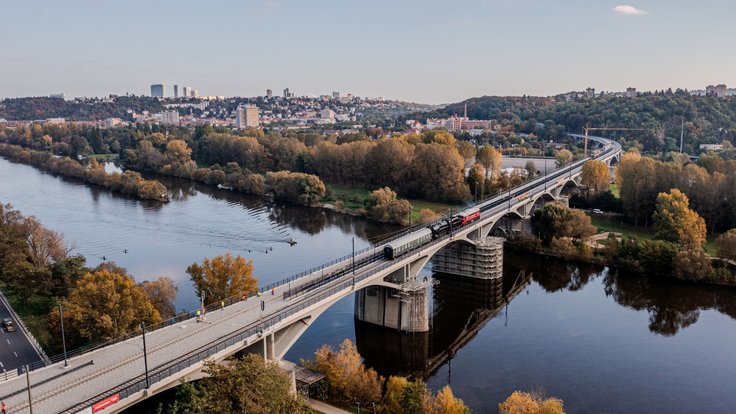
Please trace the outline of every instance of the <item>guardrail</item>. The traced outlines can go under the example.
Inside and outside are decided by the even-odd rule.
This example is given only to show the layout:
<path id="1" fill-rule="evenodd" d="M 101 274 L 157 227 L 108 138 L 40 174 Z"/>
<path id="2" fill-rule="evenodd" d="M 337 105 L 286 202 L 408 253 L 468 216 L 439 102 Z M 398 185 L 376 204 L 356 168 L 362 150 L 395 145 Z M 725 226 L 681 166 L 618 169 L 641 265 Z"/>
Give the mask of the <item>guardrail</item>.
<path id="1" fill-rule="evenodd" d="M 41 358 L 41 363 L 45 365 L 50 363 L 50 360 L 42 348 L 40 344 L 36 339 L 31 332 L 26 326 L 23 321 L 20 317 L 15 311 L 10 304 L 4 294 L 0 290 L 0 300 L 9 311 L 12 317 L 17 321 L 19 326 L 23 332 L 29 340 L 34 349 L 38 354 Z M 4 367 L 2 371 L 5 371 Z M 6 377 L 7 380 L 7 374 Z"/>

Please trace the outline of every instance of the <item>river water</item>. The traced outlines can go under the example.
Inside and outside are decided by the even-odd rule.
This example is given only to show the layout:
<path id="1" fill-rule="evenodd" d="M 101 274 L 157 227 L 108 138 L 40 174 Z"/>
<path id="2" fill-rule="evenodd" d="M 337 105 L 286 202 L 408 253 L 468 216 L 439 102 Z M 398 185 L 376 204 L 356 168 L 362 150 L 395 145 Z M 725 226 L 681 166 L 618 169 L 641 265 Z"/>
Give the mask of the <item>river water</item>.
<path id="1" fill-rule="evenodd" d="M 400 373 L 421 375 L 435 391 L 447 384 L 477 413 L 492 413 L 513 390 L 540 390 L 564 400 L 567 413 L 736 413 L 736 289 L 690 285 L 626 275 L 591 266 L 570 264 L 506 251 L 503 281 L 482 283 L 439 276 L 433 290 L 431 332 L 407 335 L 353 322 L 353 297 L 344 299 L 325 312 L 287 354 L 287 359 L 309 358 L 322 343 L 337 346 L 345 337 L 355 340 L 367 363 L 385 375 Z M 0 202 L 11 203 L 26 215 L 34 215 L 46 226 L 64 233 L 66 240 L 94 266 L 104 259 L 116 261 L 139 280 L 170 276 L 178 287 L 177 309 L 196 308 L 196 299 L 185 269 L 189 264 L 229 251 L 253 260 L 256 275 L 264 285 L 351 252 L 353 239 L 356 250 L 395 232 L 396 228 L 322 210 L 274 204 L 254 198 L 179 181 L 167 181 L 172 201 L 164 205 L 120 196 L 0 159 Z M 294 247 L 285 242 L 290 237 L 299 242 Z"/>

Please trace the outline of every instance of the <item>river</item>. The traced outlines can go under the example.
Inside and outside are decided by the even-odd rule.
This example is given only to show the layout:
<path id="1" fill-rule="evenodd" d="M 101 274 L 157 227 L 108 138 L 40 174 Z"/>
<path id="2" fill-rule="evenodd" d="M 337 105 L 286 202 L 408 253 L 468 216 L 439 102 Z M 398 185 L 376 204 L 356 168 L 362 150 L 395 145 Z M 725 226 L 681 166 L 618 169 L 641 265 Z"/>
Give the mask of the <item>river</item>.
<path id="1" fill-rule="evenodd" d="M 492 413 L 513 390 L 540 390 L 564 400 L 567 413 L 720 413 L 736 411 L 736 289 L 685 284 L 620 274 L 608 269 L 544 259 L 506 251 L 503 281 L 483 283 L 438 276 L 439 283 L 433 288 L 431 331 L 425 334 L 402 335 L 353 321 L 353 297 L 344 299 L 325 312 L 287 354 L 289 361 L 309 357 L 323 343 L 337 346 L 345 337 L 355 340 L 367 363 L 383 374 L 412 373 L 423 376 L 434 391 L 448 384 L 477 413 Z M 353 238 L 358 250 L 398 229 L 317 209 L 277 205 L 258 199 L 180 181 L 167 181 L 172 200 L 169 204 L 144 202 L 39 172 L 31 167 L 0 160 L 0 202 L 11 203 L 26 215 L 34 215 L 46 226 L 64 233 L 66 240 L 94 266 L 105 258 L 127 268 L 139 281 L 169 275 L 178 287 L 177 309 L 195 308 L 197 301 L 185 270 L 188 264 L 229 251 L 253 260 L 256 274 L 263 285 L 351 252 Z M 289 237 L 299 242 L 294 247 L 285 242 Z"/>

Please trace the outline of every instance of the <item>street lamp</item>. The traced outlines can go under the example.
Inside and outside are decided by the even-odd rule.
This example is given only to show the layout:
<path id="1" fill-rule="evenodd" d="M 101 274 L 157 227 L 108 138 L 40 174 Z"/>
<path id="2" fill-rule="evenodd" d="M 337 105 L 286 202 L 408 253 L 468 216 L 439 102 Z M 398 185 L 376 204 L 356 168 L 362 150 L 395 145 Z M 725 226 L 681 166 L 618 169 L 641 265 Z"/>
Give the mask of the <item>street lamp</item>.
<path id="1" fill-rule="evenodd" d="M 24 366 L 26 375 L 27 387 L 28 401 L 30 414 L 33 414 L 32 397 L 30 378 L 30 367 L 27 365 Z"/>
<path id="2" fill-rule="evenodd" d="M 144 362 L 145 369 L 145 373 L 146 389 L 150 389 L 150 384 L 148 371 L 147 356 L 146 344 L 145 335 L 145 325 L 144 321 L 141 321 L 142 338 L 143 342 Z"/>
<path id="3" fill-rule="evenodd" d="M 63 313 L 62 304 L 58 303 L 60 322 L 61 331 L 63 348 L 64 362 L 64 367 L 68 367 L 67 356 L 66 346 L 65 341 L 64 325 L 63 318 Z"/>

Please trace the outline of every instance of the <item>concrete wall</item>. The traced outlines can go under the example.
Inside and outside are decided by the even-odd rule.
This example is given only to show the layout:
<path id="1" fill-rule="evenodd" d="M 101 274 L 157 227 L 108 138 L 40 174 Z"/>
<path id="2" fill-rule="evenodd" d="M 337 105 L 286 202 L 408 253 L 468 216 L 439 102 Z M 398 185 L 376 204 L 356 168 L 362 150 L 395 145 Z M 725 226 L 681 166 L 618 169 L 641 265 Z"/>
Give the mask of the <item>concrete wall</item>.
<path id="1" fill-rule="evenodd" d="M 428 321 L 428 295 L 426 286 L 422 284 L 421 288 L 411 291 L 402 291 L 382 286 L 371 286 L 355 292 L 355 319 L 361 321 L 384 327 L 406 332 L 425 332 L 429 330 Z"/>

